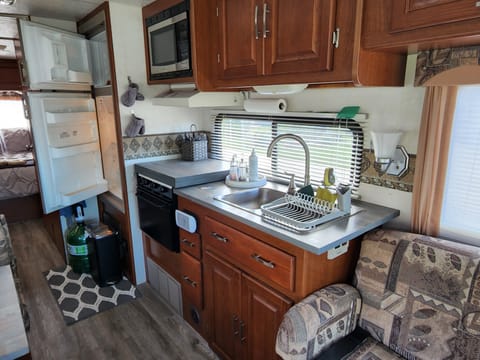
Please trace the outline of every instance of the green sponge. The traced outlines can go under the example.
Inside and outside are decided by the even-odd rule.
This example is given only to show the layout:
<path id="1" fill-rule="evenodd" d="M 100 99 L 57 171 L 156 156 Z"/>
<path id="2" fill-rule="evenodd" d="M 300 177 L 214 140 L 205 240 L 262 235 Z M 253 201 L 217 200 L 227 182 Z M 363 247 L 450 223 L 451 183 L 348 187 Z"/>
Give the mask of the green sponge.
<path id="1" fill-rule="evenodd" d="M 358 113 L 360 108 L 360 106 L 345 106 L 347 107 L 343 107 L 338 113 L 336 117 L 336 119 L 351 119 L 355 117 Z"/>
<path id="2" fill-rule="evenodd" d="M 314 196 L 314 191 L 312 186 L 310 185 L 308 185 L 303 187 L 296 192 L 301 193 L 311 196 Z"/>

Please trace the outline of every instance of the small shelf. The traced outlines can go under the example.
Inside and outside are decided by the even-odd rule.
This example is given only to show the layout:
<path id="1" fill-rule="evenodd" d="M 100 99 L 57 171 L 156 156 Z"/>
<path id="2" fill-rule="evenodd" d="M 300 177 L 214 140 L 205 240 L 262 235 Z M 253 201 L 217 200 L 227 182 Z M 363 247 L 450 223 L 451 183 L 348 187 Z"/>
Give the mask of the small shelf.
<path id="1" fill-rule="evenodd" d="M 95 142 L 80 145 L 72 146 L 64 148 L 51 148 L 52 158 L 61 158 L 73 156 L 83 153 L 91 152 L 95 152 L 99 151 L 99 145 L 97 141 L 93 140 Z"/>
<path id="2" fill-rule="evenodd" d="M 87 112 L 80 112 L 62 113 L 58 113 L 46 112 L 47 122 L 49 124 L 57 124 L 74 123 L 87 123 L 96 121 L 96 113 L 93 111 L 89 111 Z"/>
<path id="3" fill-rule="evenodd" d="M 93 197 L 102 193 L 108 191 L 108 184 L 106 180 L 100 179 L 95 185 L 73 192 L 66 194 L 61 194 L 62 200 L 62 204 L 65 206 L 71 205 L 84 199 Z"/>

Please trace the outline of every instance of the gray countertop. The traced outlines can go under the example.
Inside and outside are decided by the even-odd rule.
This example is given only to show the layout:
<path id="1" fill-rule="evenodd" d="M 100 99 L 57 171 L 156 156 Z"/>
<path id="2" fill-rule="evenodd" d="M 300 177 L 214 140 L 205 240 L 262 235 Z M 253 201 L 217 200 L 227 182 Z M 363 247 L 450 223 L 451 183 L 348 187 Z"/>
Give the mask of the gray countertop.
<path id="1" fill-rule="evenodd" d="M 165 160 L 149 162 L 139 164 L 135 164 L 135 171 L 174 188 L 178 188 L 223 180 L 227 176 L 229 169 L 229 163 L 224 161 L 208 159 L 197 161 L 186 161 L 174 159 L 175 160 Z"/>
<path id="2" fill-rule="evenodd" d="M 257 229 L 311 252 L 315 254 L 321 254 L 343 243 L 353 239 L 391 220 L 400 214 L 399 210 L 381 206 L 361 201 L 352 201 L 352 208 L 350 216 L 340 218 L 319 226 L 313 231 L 306 233 L 296 233 L 265 222 L 260 216 L 214 199 L 215 196 L 245 190 L 230 188 L 222 181 L 176 189 L 175 193 L 198 204 L 223 214 Z M 266 186 L 284 191 L 286 190 L 286 186 L 268 182 Z"/>

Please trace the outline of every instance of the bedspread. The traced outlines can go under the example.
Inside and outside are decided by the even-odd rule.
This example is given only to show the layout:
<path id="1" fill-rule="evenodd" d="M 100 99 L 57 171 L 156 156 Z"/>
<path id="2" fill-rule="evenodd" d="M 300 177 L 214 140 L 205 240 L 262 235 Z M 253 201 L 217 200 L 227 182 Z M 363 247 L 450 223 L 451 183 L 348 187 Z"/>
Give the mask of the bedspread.
<path id="1" fill-rule="evenodd" d="M 4 154 L 0 155 L 0 200 L 3 200 L 31 195 L 39 192 L 39 188 L 32 154 L 27 152 L 28 153 L 10 154 L 8 155 Z"/>

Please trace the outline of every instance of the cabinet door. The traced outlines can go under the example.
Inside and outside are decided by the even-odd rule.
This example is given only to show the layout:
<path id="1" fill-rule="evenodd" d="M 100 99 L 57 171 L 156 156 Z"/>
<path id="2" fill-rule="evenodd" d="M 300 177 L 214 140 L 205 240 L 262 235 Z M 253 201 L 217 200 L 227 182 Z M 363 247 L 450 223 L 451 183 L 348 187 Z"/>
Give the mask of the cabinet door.
<path id="1" fill-rule="evenodd" d="M 229 79 L 241 77 L 255 76 L 262 73 L 262 42 L 263 38 L 260 36 L 262 3 L 257 0 L 245 0 L 241 1 L 223 0 L 218 0 L 218 54 L 219 52 L 218 75 L 218 79 Z"/>
<path id="2" fill-rule="evenodd" d="M 392 3 L 391 28 L 392 32 L 397 32 L 460 21 L 476 18 L 480 17 L 480 8 L 478 1 L 470 0 L 394 0 Z"/>
<path id="3" fill-rule="evenodd" d="M 238 358 L 240 353 L 240 343 L 239 339 L 240 325 L 240 305 L 241 275 L 240 271 L 207 252 L 204 258 L 204 277 L 205 301 L 209 319 L 209 339 L 210 345 L 215 352 L 225 359 L 231 359 Z"/>
<path id="4" fill-rule="evenodd" d="M 335 23 L 336 0 L 271 0 L 263 4 L 262 17 L 266 10 L 265 25 L 266 38 L 265 45 L 265 74 L 280 74 L 327 71 L 332 69 L 333 59 L 333 46 L 332 39 Z"/>
<path id="5" fill-rule="evenodd" d="M 242 274 L 242 320 L 240 324 L 240 333 L 241 341 L 247 346 L 244 346 L 244 359 L 254 360 L 273 359 L 277 358 L 275 350 L 276 333 L 284 315 L 291 306 L 292 302 L 278 293 L 268 288 L 247 275 Z"/>

